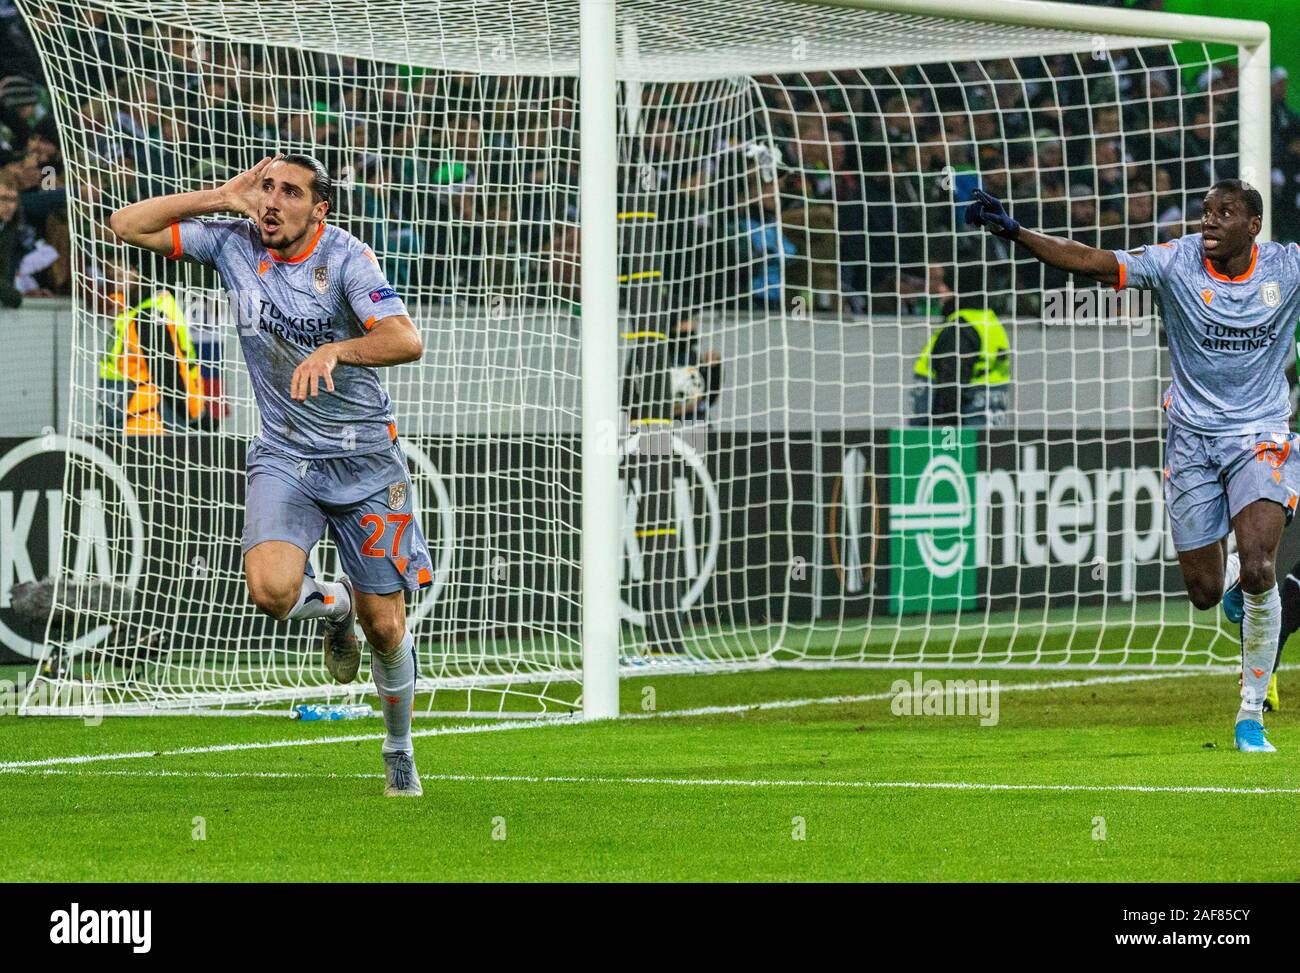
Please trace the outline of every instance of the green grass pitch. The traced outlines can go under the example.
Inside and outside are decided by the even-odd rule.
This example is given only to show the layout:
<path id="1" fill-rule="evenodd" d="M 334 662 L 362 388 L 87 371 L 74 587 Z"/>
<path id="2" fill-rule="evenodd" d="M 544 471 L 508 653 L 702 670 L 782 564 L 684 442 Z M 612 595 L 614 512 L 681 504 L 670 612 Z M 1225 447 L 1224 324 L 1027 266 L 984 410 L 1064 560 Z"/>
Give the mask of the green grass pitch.
<path id="1" fill-rule="evenodd" d="M 1300 721 L 1288 704 L 1288 683 L 1300 677 L 1282 672 L 1283 711 L 1267 719 L 1278 755 L 1241 755 L 1231 748 L 1237 679 L 1231 674 L 1153 674 L 1141 681 L 1113 682 L 1123 672 L 926 670 L 925 678 L 999 679 L 999 722 L 987 727 L 971 716 L 897 716 L 886 697 L 895 679 L 912 679 L 910 670 L 767 671 L 725 675 L 648 675 L 622 681 L 622 709 L 641 714 L 651 687 L 657 716 L 592 724 L 530 726 L 463 733 L 440 732 L 491 721 L 417 720 L 417 757 L 426 790 L 422 800 L 383 799 L 377 720 L 298 724 L 281 716 L 109 718 L 96 727 L 68 719 L 0 718 L 0 822 L 8 881 L 720 880 L 1015 881 L 1297 881 L 1300 872 Z M 821 700 L 713 714 L 663 715 L 702 707 Z M 50 764 L 51 758 L 132 753 L 124 758 Z M 1036 690 L 1020 688 L 1062 680 L 1087 684 Z M 1259 854 L 1240 853 L 1247 835 Z M 358 734 L 368 739 L 315 743 Z"/>

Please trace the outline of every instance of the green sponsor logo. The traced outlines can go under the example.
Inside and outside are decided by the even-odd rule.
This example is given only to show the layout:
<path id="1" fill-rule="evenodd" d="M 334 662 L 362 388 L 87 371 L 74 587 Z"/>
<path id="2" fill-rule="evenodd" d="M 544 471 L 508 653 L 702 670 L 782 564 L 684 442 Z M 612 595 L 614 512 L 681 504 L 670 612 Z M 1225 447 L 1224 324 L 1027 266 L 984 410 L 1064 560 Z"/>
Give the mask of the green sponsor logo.
<path id="1" fill-rule="evenodd" d="M 976 430 L 946 427 L 934 429 L 891 429 L 890 442 L 890 542 L 891 555 L 890 610 L 895 613 L 950 611 L 974 606 L 976 586 L 975 561 L 976 557 L 974 509 L 978 438 Z"/>

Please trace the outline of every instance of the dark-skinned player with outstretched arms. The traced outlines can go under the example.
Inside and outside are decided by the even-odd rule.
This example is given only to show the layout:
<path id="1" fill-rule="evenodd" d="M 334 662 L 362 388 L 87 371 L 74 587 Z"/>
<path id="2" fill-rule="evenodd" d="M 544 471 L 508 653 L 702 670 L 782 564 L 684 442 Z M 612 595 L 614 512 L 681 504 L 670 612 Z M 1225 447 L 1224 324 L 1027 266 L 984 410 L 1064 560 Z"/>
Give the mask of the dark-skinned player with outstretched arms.
<path id="1" fill-rule="evenodd" d="M 1237 749 L 1247 752 L 1274 752 L 1263 729 L 1263 708 L 1280 634 L 1282 610 L 1276 580 L 1276 559 L 1282 531 L 1292 520 L 1300 493 L 1300 437 L 1289 431 L 1290 411 L 1286 368 L 1293 351 L 1292 338 L 1300 311 L 1300 246 L 1258 241 L 1264 204 L 1258 191 L 1237 179 L 1218 182 L 1205 196 L 1200 232 L 1133 251 L 1099 249 L 1022 227 L 996 198 L 980 189 L 966 211 L 966 222 L 1016 243 L 1050 266 L 1114 287 L 1148 289 L 1156 294 L 1169 348 L 1172 383 L 1161 398 L 1168 425 L 1164 490 L 1171 531 L 1187 592 L 1197 610 L 1215 608 L 1223 597 L 1228 534 L 1235 534 L 1242 592 L 1242 687 L 1234 734 Z"/>

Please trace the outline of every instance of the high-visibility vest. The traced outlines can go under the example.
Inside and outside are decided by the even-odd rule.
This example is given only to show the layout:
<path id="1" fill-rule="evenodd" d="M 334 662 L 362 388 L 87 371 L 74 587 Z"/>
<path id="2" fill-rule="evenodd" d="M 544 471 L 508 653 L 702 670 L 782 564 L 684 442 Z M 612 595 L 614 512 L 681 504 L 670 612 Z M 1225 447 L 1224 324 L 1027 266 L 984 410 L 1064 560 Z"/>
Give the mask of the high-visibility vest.
<path id="1" fill-rule="evenodd" d="M 979 337 L 981 345 L 980 352 L 972 371 L 971 384 L 992 386 L 1010 383 L 1010 352 L 1008 336 L 996 313 L 988 309 L 962 309 L 949 315 L 946 321 L 953 322 L 960 319 L 970 325 Z M 933 377 L 930 361 L 932 350 L 943 330 L 941 327 L 932 335 L 915 363 L 913 375 L 928 380 Z"/>
<path id="2" fill-rule="evenodd" d="M 159 407 L 161 395 L 150 371 L 136 321 L 141 312 L 156 312 L 165 323 L 173 357 L 185 390 L 187 414 L 192 421 L 203 417 L 205 406 L 205 392 L 195 349 L 189 336 L 184 315 L 170 291 L 160 290 L 137 305 L 121 312 L 115 318 L 115 333 L 113 347 L 100 361 L 100 377 L 106 381 L 130 382 L 134 387 L 126 408 L 124 431 L 129 434 L 142 435 L 162 434 L 164 430 Z"/>

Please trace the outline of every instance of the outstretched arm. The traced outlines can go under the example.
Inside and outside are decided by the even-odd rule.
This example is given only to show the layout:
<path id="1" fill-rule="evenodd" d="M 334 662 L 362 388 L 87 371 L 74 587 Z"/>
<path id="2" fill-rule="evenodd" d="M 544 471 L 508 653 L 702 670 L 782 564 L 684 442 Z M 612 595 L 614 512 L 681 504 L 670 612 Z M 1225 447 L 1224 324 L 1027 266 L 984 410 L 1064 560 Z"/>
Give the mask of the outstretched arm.
<path id="1" fill-rule="evenodd" d="M 120 240 L 165 256 L 173 255 L 175 246 L 170 227 L 181 220 L 223 212 L 234 212 L 249 216 L 255 212 L 261 189 L 263 172 L 275 158 L 267 157 L 252 168 L 233 178 L 219 188 L 168 195 L 142 200 L 115 211 L 109 219 L 109 227 Z"/>
<path id="2" fill-rule="evenodd" d="M 1087 276 L 1104 285 L 1114 286 L 1120 283 L 1120 264 L 1112 251 L 1091 247 L 1065 238 L 1055 237 L 1024 228 L 1008 214 L 1000 200 L 980 188 L 974 191 L 975 201 L 967 208 L 965 218 L 968 225 L 985 227 L 996 235 L 1020 243 L 1040 261 L 1058 269 Z"/>

